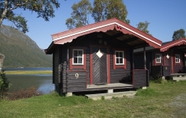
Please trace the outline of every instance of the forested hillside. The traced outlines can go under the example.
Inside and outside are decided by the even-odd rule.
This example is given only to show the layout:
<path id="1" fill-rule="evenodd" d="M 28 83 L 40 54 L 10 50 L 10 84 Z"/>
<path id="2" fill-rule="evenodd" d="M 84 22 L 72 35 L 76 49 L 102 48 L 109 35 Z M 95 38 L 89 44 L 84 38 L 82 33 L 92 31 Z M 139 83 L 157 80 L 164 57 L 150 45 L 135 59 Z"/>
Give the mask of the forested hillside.
<path id="1" fill-rule="evenodd" d="M 4 68 L 8 68 L 27 67 L 52 67 L 52 60 L 51 56 L 46 55 L 37 45 L 34 41 L 25 34 L 14 28 L 8 26 L 4 26 L 4 24 L 0 29 L 0 53 L 4 54 L 5 56 L 5 58 L 3 66 Z M 38 35 L 37 33 L 36 35 Z"/>

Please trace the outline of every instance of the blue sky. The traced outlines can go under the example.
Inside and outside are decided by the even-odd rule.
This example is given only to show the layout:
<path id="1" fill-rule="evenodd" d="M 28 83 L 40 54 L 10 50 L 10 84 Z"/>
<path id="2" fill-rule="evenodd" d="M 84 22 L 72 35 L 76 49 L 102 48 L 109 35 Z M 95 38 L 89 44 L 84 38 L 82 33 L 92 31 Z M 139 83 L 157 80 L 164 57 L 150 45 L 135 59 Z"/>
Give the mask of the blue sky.
<path id="1" fill-rule="evenodd" d="M 137 27 L 137 23 L 147 21 L 150 23 L 148 29 L 150 33 L 151 34 L 158 39 L 164 42 L 172 40 L 172 36 L 174 31 L 179 29 L 182 28 L 186 31 L 186 0 L 123 0 L 123 1 L 127 8 L 128 14 L 127 18 L 130 20 L 130 25 Z M 18 14 L 22 14 L 28 21 L 29 32 L 27 33 L 26 33 L 29 37 L 35 41 L 40 48 L 44 49 L 48 48 L 48 47 L 52 41 L 51 35 L 60 32 L 67 30 L 68 30 L 65 24 L 67 17 L 68 19 L 71 15 L 72 10 L 71 7 L 73 4 L 78 2 L 81 0 L 57 0 L 61 2 L 60 7 L 60 8 L 55 11 L 55 17 L 51 19 L 47 22 L 43 20 L 45 19 L 39 18 L 37 18 L 37 14 L 33 12 L 20 10 L 16 10 L 17 15 Z M 7 25 L 12 26 L 13 24 L 7 21 L 4 21 L 3 24 Z M 90 23 L 93 23 L 93 21 L 90 17 Z M 94 0 L 90 0 L 91 2 Z"/>

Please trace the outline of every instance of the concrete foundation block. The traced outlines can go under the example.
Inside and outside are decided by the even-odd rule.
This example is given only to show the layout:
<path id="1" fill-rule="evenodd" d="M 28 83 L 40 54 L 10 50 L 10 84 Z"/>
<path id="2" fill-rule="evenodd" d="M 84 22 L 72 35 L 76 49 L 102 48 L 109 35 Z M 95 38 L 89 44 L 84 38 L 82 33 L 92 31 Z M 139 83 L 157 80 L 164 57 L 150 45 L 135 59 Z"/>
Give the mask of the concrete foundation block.
<path id="1" fill-rule="evenodd" d="M 113 89 L 108 89 L 108 92 L 106 93 L 113 93 Z"/>
<path id="2" fill-rule="evenodd" d="M 145 87 L 142 87 L 142 89 L 147 89 L 146 85 Z"/>
<path id="3" fill-rule="evenodd" d="M 72 96 L 73 95 L 72 92 L 67 92 L 66 94 L 67 98 L 68 96 Z"/>

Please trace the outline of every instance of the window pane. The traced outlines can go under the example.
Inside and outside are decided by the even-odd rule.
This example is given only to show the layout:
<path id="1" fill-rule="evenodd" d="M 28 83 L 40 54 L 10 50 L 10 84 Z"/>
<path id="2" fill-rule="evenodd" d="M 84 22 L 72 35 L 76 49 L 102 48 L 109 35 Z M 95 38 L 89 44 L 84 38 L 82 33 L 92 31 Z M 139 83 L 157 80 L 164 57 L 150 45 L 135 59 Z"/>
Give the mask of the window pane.
<path id="1" fill-rule="evenodd" d="M 78 58 L 74 57 L 74 63 L 77 63 L 77 59 Z"/>
<path id="2" fill-rule="evenodd" d="M 82 51 L 79 50 L 77 55 L 80 56 L 82 56 Z"/>
<path id="3" fill-rule="evenodd" d="M 78 63 L 82 63 L 82 58 L 78 58 Z"/>
<path id="4" fill-rule="evenodd" d="M 116 58 L 116 63 L 119 64 L 119 60 L 120 59 Z"/>
<path id="5" fill-rule="evenodd" d="M 119 57 L 123 57 L 123 53 L 121 52 L 120 51 Z"/>
<path id="6" fill-rule="evenodd" d="M 77 51 L 75 49 L 74 51 L 74 57 L 78 56 L 77 55 Z"/>
<path id="7" fill-rule="evenodd" d="M 124 59 L 120 58 L 120 63 L 123 64 L 123 60 Z"/>
<path id="8" fill-rule="evenodd" d="M 119 55 L 118 52 L 116 52 L 116 59 Z"/>

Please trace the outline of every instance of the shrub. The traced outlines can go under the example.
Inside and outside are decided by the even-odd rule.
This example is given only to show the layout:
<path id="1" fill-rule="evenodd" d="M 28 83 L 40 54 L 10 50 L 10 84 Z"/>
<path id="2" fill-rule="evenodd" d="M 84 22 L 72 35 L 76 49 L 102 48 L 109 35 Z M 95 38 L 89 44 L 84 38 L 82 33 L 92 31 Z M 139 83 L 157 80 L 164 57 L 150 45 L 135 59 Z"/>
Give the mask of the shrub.
<path id="1" fill-rule="evenodd" d="M 0 71 L 0 98 L 4 98 L 7 93 L 9 89 L 11 84 L 10 83 L 7 78 L 5 73 L 3 72 L 5 71 Z"/>
<path id="2" fill-rule="evenodd" d="M 37 92 L 37 88 L 33 87 L 29 88 L 25 90 L 21 89 L 23 90 L 19 90 L 14 92 L 9 93 L 8 98 L 10 100 L 15 100 L 25 98 L 29 98 L 33 96 L 38 96 L 43 94 L 43 93 L 39 91 L 40 92 Z"/>

